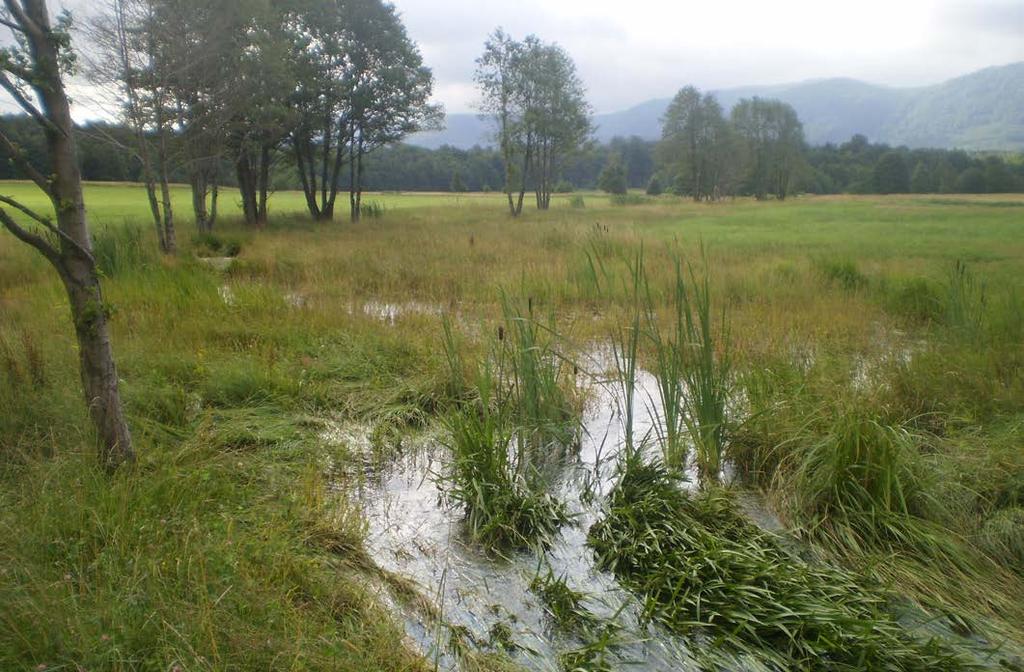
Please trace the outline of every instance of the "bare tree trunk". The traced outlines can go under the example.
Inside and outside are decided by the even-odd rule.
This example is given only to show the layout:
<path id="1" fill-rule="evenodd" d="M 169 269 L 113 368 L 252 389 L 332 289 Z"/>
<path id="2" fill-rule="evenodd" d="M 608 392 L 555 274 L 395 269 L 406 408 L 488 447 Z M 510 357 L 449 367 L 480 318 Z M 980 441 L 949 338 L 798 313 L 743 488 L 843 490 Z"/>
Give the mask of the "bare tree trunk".
<path id="1" fill-rule="evenodd" d="M 211 189 L 209 223 L 209 230 L 212 231 L 216 223 L 218 215 L 218 207 L 219 189 L 218 178 L 215 176 Z"/>
<path id="2" fill-rule="evenodd" d="M 261 147 L 258 192 L 259 200 L 257 208 L 257 219 L 260 224 L 266 224 L 268 219 L 269 184 L 270 180 L 271 149 L 269 145 L 264 143 Z"/>
<path id="3" fill-rule="evenodd" d="M 156 118 L 158 137 L 157 168 L 160 185 L 163 211 L 163 227 L 166 246 L 165 252 L 169 254 L 176 254 L 177 249 L 174 216 L 169 183 L 167 123 L 162 104 L 158 103 L 156 107 Z"/>
<path id="4" fill-rule="evenodd" d="M 312 150 L 309 143 L 306 139 L 293 136 L 292 143 L 301 184 L 309 213 L 314 220 L 320 220 L 320 209 L 316 197 L 317 190 L 316 177 L 312 170 Z"/>
<path id="5" fill-rule="evenodd" d="M 3 0 L 12 18 L 24 34 L 32 71 L 27 78 L 41 104 L 41 110 L 26 100 L 17 101 L 43 126 L 53 174 L 45 178 L 25 160 L 21 164 L 28 174 L 49 196 L 56 214 L 57 226 L 10 199 L 4 201 L 30 216 L 56 236 L 58 245 L 23 228 L 0 209 L 0 220 L 16 237 L 34 247 L 48 259 L 60 275 L 67 292 L 78 345 L 81 379 L 86 402 L 99 439 L 99 458 L 106 469 L 111 470 L 134 459 L 132 439 L 124 414 L 119 392 L 119 381 L 113 356 L 108 323 L 108 309 L 103 300 L 86 218 L 73 124 L 60 70 L 61 38 L 52 32 L 45 0 Z M 0 64 L 0 71 L 9 70 Z"/>

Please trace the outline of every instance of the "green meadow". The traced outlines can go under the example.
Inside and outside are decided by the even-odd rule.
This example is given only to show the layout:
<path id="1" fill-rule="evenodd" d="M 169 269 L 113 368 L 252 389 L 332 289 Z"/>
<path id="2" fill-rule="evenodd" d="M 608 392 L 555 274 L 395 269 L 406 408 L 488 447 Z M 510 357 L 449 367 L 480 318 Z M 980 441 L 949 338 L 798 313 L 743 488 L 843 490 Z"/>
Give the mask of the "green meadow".
<path id="1" fill-rule="evenodd" d="M 214 236 L 194 236 L 187 188 L 175 188 L 180 254 L 170 259 L 158 254 L 141 186 L 89 184 L 85 196 L 112 321 L 115 352 L 140 460 L 111 477 L 96 466 L 63 287 L 45 261 L 4 231 L 0 247 L 0 670 L 427 670 L 434 662 L 412 647 L 383 593 L 421 606 L 433 593 L 379 568 L 365 549 L 366 523 L 336 473 L 359 469 L 367 459 L 352 445 L 323 438 L 331 426 L 355 422 L 370 429 L 374 460 L 393 460 L 405 435 L 441 427 L 457 465 L 443 481 L 480 532 L 467 543 L 516 546 L 564 524 L 556 507 L 504 462 L 510 440 L 529 450 L 577 420 L 587 395 L 550 363 L 614 344 L 620 374 L 637 364 L 668 381 L 672 362 L 686 371 L 691 347 L 704 355 L 703 385 L 724 385 L 735 403 L 714 451 L 733 477 L 684 496 L 666 465 L 624 461 L 622 479 L 590 537 L 601 566 L 646 606 L 646 616 L 680 637 L 700 632 L 774 669 L 1020 669 L 1024 607 L 1024 196 L 799 197 L 782 202 L 741 199 L 705 205 L 670 196 L 617 201 L 592 193 L 557 196 L 551 210 L 509 219 L 502 194 L 366 194 L 383 209 L 359 222 L 311 223 L 299 193 L 273 194 L 270 222 L 258 231 L 240 224 L 236 194 L 225 189 Z M 742 515 L 738 499 L 755 494 L 780 522 L 781 529 L 765 533 Z M 464 669 L 515 669 L 505 656 L 481 648 L 460 658 Z M 946 633 L 933 642 L 903 633 L 909 611 Z M 46 204 L 28 183 L 3 183 L 0 192 L 42 209 Z M 690 290 L 706 281 L 709 307 L 702 313 L 699 292 L 681 297 L 677 267 Z M 701 408 L 680 431 L 700 443 Z M 238 252 L 225 271 L 203 259 Z M 680 328 L 683 311 L 707 331 Z"/>

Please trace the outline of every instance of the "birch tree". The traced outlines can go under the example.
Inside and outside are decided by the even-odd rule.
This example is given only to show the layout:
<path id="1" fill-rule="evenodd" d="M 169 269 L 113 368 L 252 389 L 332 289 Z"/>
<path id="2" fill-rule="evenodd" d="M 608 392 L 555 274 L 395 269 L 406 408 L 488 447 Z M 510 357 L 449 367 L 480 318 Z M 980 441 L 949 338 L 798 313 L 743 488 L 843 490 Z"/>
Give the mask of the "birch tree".
<path id="1" fill-rule="evenodd" d="M 0 144 L 24 173 L 49 199 L 53 214 L 38 212 L 8 196 L 0 196 L 0 222 L 17 239 L 37 250 L 53 267 L 61 279 L 67 293 L 78 346 L 81 381 L 89 413 L 97 432 L 100 462 L 110 471 L 134 459 L 132 438 L 124 414 L 110 336 L 108 310 L 102 294 L 84 204 L 74 128 L 63 79 L 73 68 L 69 15 L 63 14 L 54 25 L 51 21 L 45 0 L 4 0 L 0 23 L 13 33 L 13 45 L 0 50 L 0 87 L 43 129 L 50 166 L 49 174 L 32 164 L 7 136 L 0 133 Z"/>

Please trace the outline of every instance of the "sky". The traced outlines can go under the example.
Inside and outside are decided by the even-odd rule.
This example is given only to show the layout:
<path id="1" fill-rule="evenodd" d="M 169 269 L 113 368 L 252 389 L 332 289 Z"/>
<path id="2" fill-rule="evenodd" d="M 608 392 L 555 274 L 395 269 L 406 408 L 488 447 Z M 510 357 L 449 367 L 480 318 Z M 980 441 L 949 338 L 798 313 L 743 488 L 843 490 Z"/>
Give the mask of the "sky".
<path id="1" fill-rule="evenodd" d="M 473 83 L 474 62 L 488 34 L 500 25 L 518 39 L 531 33 L 565 48 L 574 58 L 596 112 L 614 112 L 656 98 L 667 98 L 687 83 L 711 90 L 740 86 L 791 83 L 817 78 L 848 77 L 890 86 L 922 86 L 939 82 L 989 66 L 1024 61 L 1024 0 L 715 0 L 700 2 L 690 0 L 393 0 L 436 77 L 435 98 L 450 113 L 474 112 L 477 96 Z M 98 117 L 88 89 L 78 84 L 76 118 Z M 65 6 L 81 14 L 98 0 L 49 0 L 55 6 Z"/>
<path id="2" fill-rule="evenodd" d="M 715 0 L 516 0 L 507 3 L 488 0 L 394 0 L 412 37 L 419 42 L 427 64 L 433 68 L 437 80 L 436 95 L 449 112 L 473 112 L 476 96 L 472 82 L 474 62 L 488 33 L 499 25 L 518 38 L 532 32 L 545 41 L 557 42 L 572 55 L 589 91 L 590 101 L 597 112 L 617 111 L 654 98 L 667 98 L 688 83 L 706 89 L 796 82 L 814 78 L 849 77 L 890 86 L 921 86 L 936 83 L 989 66 L 1024 61 L 1024 0 Z"/>

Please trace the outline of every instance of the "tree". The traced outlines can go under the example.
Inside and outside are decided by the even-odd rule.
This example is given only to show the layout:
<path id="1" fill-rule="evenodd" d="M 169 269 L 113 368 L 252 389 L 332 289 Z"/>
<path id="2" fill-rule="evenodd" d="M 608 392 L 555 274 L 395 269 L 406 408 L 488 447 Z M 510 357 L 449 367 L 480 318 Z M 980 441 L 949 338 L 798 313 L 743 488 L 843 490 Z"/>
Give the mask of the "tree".
<path id="1" fill-rule="evenodd" d="M 718 199 L 736 189 L 739 165 L 736 159 L 738 151 L 736 135 L 724 117 L 721 106 L 712 95 L 702 95 L 695 87 L 686 87 L 677 94 L 670 105 L 663 120 L 663 134 L 657 150 L 660 163 L 667 173 L 675 175 L 675 181 L 679 189 L 690 194 L 695 201 Z"/>
<path id="2" fill-rule="evenodd" d="M 298 6 L 286 13 L 285 26 L 292 38 L 290 58 L 294 88 L 288 100 L 294 119 L 289 138 L 310 215 L 319 220 L 332 220 L 343 171 L 348 166 L 351 218 L 359 219 L 365 155 L 436 123 L 441 110 L 428 102 L 433 88 L 433 75 L 423 64 L 417 46 L 409 38 L 394 6 L 381 0 L 298 0 Z"/>
<path id="3" fill-rule="evenodd" d="M 395 7 L 379 0 L 349 0 L 346 21 L 353 35 L 349 46 L 350 78 L 344 85 L 350 91 L 348 117 L 350 196 L 350 212 L 353 221 L 360 219 L 365 157 L 379 148 L 398 142 L 413 132 L 438 127 L 442 114 L 440 107 L 428 103 L 434 87 L 432 71 L 424 65 L 418 47 L 408 36 Z"/>
<path id="4" fill-rule="evenodd" d="M 935 175 L 926 162 L 922 160 L 917 162 L 911 176 L 910 187 L 910 192 L 919 194 L 936 193 L 938 190 Z"/>
<path id="5" fill-rule="evenodd" d="M 889 151 L 882 155 L 874 167 L 873 179 L 876 192 L 880 194 L 897 194 L 908 193 L 910 189 L 910 173 L 905 159 L 899 152 Z"/>
<path id="6" fill-rule="evenodd" d="M 607 193 L 617 195 L 622 195 L 627 193 L 628 189 L 626 171 L 621 159 L 618 155 L 612 155 L 599 177 L 598 182 L 598 188 Z"/>
<path id="7" fill-rule="evenodd" d="M 646 190 L 647 195 L 654 196 L 661 196 L 664 192 L 664 188 L 659 177 L 655 175 L 651 177 Z"/>
<path id="8" fill-rule="evenodd" d="M 172 117 L 170 95 L 170 73 L 160 54 L 159 45 L 164 42 L 164 27 L 157 18 L 156 0 L 110 0 L 89 23 L 87 33 L 94 45 L 93 55 L 88 61 L 89 77 L 94 83 L 114 89 L 120 103 L 122 121 L 132 130 L 134 155 L 139 162 L 160 249 L 166 254 L 174 254 L 177 248 L 174 212 L 170 194 Z"/>
<path id="9" fill-rule="evenodd" d="M 502 157 L 505 173 L 504 188 L 511 216 L 516 217 L 521 215 L 534 145 L 534 139 L 525 120 L 525 112 L 528 108 L 530 91 L 523 83 L 524 44 L 516 41 L 500 28 L 490 35 L 484 46 L 484 53 L 476 61 L 475 81 L 481 93 L 480 112 L 493 118 L 496 128 L 496 138 Z"/>
<path id="10" fill-rule="evenodd" d="M 980 168 L 976 167 L 970 167 L 961 173 L 956 182 L 956 190 L 958 193 L 971 194 L 980 194 L 988 192 L 988 188 L 984 171 Z"/>
<path id="11" fill-rule="evenodd" d="M 295 3 L 291 1 L 246 0 L 249 6 L 248 11 L 240 11 L 236 19 L 241 25 L 231 36 L 232 46 L 228 51 L 221 71 L 230 75 L 225 87 L 226 94 L 231 102 L 226 115 L 224 144 L 226 153 L 234 167 L 245 220 L 250 225 L 266 224 L 269 212 L 272 166 L 280 157 L 280 149 L 295 120 L 288 103 L 294 88 L 295 75 L 291 58 L 292 38 L 288 33 L 287 20 Z M 239 8 L 247 3 L 238 3 Z"/>
<path id="12" fill-rule="evenodd" d="M 532 92 L 527 98 L 531 104 L 525 111 L 525 119 L 535 143 L 532 166 L 535 186 L 537 209 L 546 210 L 550 207 L 551 195 L 564 160 L 584 143 L 591 131 L 590 110 L 583 84 L 576 72 L 575 64 L 567 53 L 558 45 L 545 45 L 531 40 L 527 45 L 522 63 L 525 71 L 521 79 L 522 85 L 531 88 Z"/>
<path id="13" fill-rule="evenodd" d="M 309 213 L 316 220 L 331 221 L 333 217 L 350 130 L 346 115 L 349 108 L 349 97 L 346 82 L 350 76 L 348 50 L 351 37 L 340 3 L 330 0 L 311 0 L 287 12 L 285 19 L 286 30 L 292 39 L 289 46 L 293 88 L 287 100 L 295 122 L 288 135 Z"/>
<path id="14" fill-rule="evenodd" d="M 746 181 L 757 200 L 763 200 L 770 194 L 783 201 L 789 193 L 794 177 L 803 160 L 804 139 L 803 128 L 795 110 L 790 106 L 780 101 L 755 98 L 742 100 L 734 107 L 731 116 L 732 124 L 745 146 L 748 163 Z"/>
<path id="15" fill-rule="evenodd" d="M 55 25 L 51 24 L 45 0 L 4 0 L 2 23 L 12 31 L 15 45 L 0 49 L 0 85 L 43 130 L 52 173 L 43 175 L 5 135 L 0 134 L 0 143 L 29 178 L 49 197 L 57 222 L 8 197 L 0 197 L 0 204 L 9 206 L 34 223 L 27 228 L 0 206 L 0 222 L 18 239 L 36 249 L 55 268 L 67 292 L 77 339 L 82 384 L 89 413 L 98 433 L 100 462 L 110 471 L 134 458 L 132 438 L 124 415 L 109 330 L 108 309 L 103 298 L 86 217 L 76 145 L 75 132 L 63 80 L 74 64 L 69 32 L 70 16 L 64 13 Z"/>
<path id="16" fill-rule="evenodd" d="M 463 193 L 467 191 L 467 188 L 459 172 L 455 171 L 452 176 L 450 187 L 450 191 L 456 193 Z"/>

